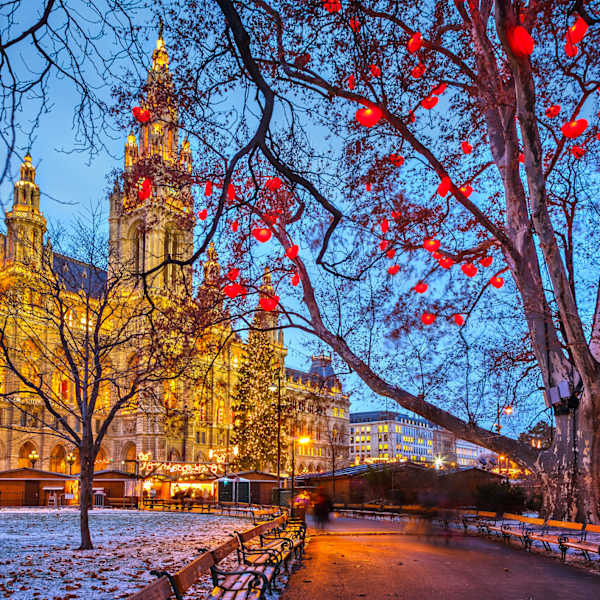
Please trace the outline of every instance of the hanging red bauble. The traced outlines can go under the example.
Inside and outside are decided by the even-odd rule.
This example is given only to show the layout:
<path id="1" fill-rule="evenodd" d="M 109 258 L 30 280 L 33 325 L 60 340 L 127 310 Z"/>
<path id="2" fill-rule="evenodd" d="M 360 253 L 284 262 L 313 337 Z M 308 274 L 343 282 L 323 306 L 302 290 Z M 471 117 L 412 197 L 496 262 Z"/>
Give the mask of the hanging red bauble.
<path id="1" fill-rule="evenodd" d="M 287 248 L 285 252 L 287 256 L 290 260 L 294 260 L 297 256 L 298 255 L 299 249 L 298 245 L 295 244 Z"/>
<path id="2" fill-rule="evenodd" d="M 453 317 L 454 321 L 458 326 L 462 326 L 464 323 L 464 318 L 463 316 L 459 314 L 455 314 Z"/>
<path id="3" fill-rule="evenodd" d="M 231 222 L 231 228 L 234 233 L 238 231 L 239 225 L 239 224 L 237 220 L 235 220 Z"/>
<path id="4" fill-rule="evenodd" d="M 382 116 L 382 112 L 376 105 L 371 107 L 364 108 L 357 110 L 355 117 L 357 121 L 362 125 L 366 127 L 371 127 L 379 122 Z"/>
<path id="5" fill-rule="evenodd" d="M 439 261 L 443 256 L 439 251 L 434 251 L 432 254 L 432 258 Z"/>
<path id="6" fill-rule="evenodd" d="M 495 276 L 490 279 L 490 284 L 496 288 L 498 289 L 502 287 L 504 285 L 504 281 L 503 277 Z"/>
<path id="7" fill-rule="evenodd" d="M 426 68 L 424 64 L 420 63 L 418 65 L 414 67 L 411 71 L 411 76 L 416 79 L 418 79 L 422 77 L 425 72 Z"/>
<path id="8" fill-rule="evenodd" d="M 508 44 L 512 52 L 515 56 L 524 57 L 529 56 L 532 54 L 534 47 L 534 42 L 530 34 L 523 26 L 520 25 L 507 30 L 507 36 Z"/>
<path id="9" fill-rule="evenodd" d="M 423 245 L 426 250 L 430 252 L 433 252 L 439 249 L 441 245 L 440 241 L 436 239 L 429 238 L 424 240 Z"/>
<path id="10" fill-rule="evenodd" d="M 436 315 L 428 312 L 424 312 L 421 317 L 421 321 L 426 325 L 430 325 L 434 323 L 436 319 Z"/>
<path id="11" fill-rule="evenodd" d="M 430 95 L 421 101 L 421 105 L 427 110 L 431 110 L 438 103 L 439 99 L 438 97 L 434 95 Z"/>
<path id="12" fill-rule="evenodd" d="M 392 248 L 386 252 L 386 254 L 387 258 L 392 259 L 394 258 L 396 253 L 396 249 Z"/>
<path id="13" fill-rule="evenodd" d="M 269 178 L 266 182 L 266 188 L 270 191 L 274 191 L 272 192 L 279 190 L 282 184 L 281 178 L 277 177 L 272 177 L 274 178 Z"/>
<path id="14" fill-rule="evenodd" d="M 564 50 L 566 55 L 570 58 L 574 58 L 578 55 L 579 51 L 579 50 L 578 46 L 567 41 L 564 46 Z"/>
<path id="15" fill-rule="evenodd" d="M 365 182 L 365 188 L 367 192 L 370 192 L 372 188 L 372 186 L 371 182 L 367 182 L 366 184 Z"/>
<path id="16" fill-rule="evenodd" d="M 410 111 L 408 114 L 408 118 L 411 123 L 415 123 L 416 119 L 416 118 L 413 111 Z"/>
<path id="17" fill-rule="evenodd" d="M 426 292 L 428 288 L 428 285 L 424 282 L 418 282 L 415 286 L 414 288 L 416 293 L 422 294 Z"/>
<path id="18" fill-rule="evenodd" d="M 390 275 L 396 275 L 399 271 L 400 270 L 400 266 L 396 264 L 395 264 L 391 266 L 387 269 L 387 270 Z"/>
<path id="19" fill-rule="evenodd" d="M 472 263 L 468 263 L 461 265 L 461 269 L 466 276 L 472 278 L 470 277 L 474 277 L 477 274 L 478 270 Z"/>
<path id="20" fill-rule="evenodd" d="M 142 124 L 146 123 L 150 120 L 151 116 L 149 110 L 136 106 L 132 110 L 134 116 L 136 120 Z"/>
<path id="21" fill-rule="evenodd" d="M 521 163 L 525 163 L 525 156 L 523 152 L 522 151 L 519 155 L 519 162 Z"/>
<path id="22" fill-rule="evenodd" d="M 548 118 L 555 118 L 560 113 L 561 107 L 560 105 L 556 104 L 547 108 L 545 113 Z"/>
<path id="23" fill-rule="evenodd" d="M 348 87 L 351 91 L 355 89 L 355 78 L 354 74 L 351 74 L 348 79 L 347 81 L 348 85 Z"/>
<path id="24" fill-rule="evenodd" d="M 269 225 L 273 225 L 277 221 L 278 217 L 278 215 L 274 214 L 270 214 L 266 213 L 268 214 L 264 214 L 262 218 L 265 223 Z"/>
<path id="25" fill-rule="evenodd" d="M 359 31 L 361 24 L 357 19 L 352 18 L 349 21 L 350 28 L 356 33 Z"/>
<path id="26" fill-rule="evenodd" d="M 379 247 L 381 251 L 385 251 L 387 248 L 389 244 L 389 241 L 387 240 L 381 240 L 379 246 Z"/>
<path id="27" fill-rule="evenodd" d="M 439 261 L 439 265 L 444 269 L 448 269 L 452 267 L 454 263 L 454 260 L 449 257 L 444 257 Z"/>
<path id="28" fill-rule="evenodd" d="M 434 95 L 439 95 L 443 94 L 447 87 L 447 83 L 441 83 L 434 88 L 431 93 Z"/>
<path id="29" fill-rule="evenodd" d="M 470 184 L 466 184 L 462 186 L 458 189 L 468 198 L 470 196 L 473 190 L 471 185 Z"/>
<path id="30" fill-rule="evenodd" d="M 416 52 L 421 48 L 423 43 L 421 32 L 417 32 L 412 35 L 407 44 L 408 51 L 412 54 Z"/>
<path id="31" fill-rule="evenodd" d="M 340 0 L 323 0 L 323 4 L 326 11 L 331 14 L 336 13 L 340 11 L 342 7 Z"/>
<path id="32" fill-rule="evenodd" d="M 491 256 L 486 256 L 482 258 L 479 261 L 482 266 L 487 268 L 488 267 L 492 264 L 493 260 L 493 257 Z"/>
<path id="33" fill-rule="evenodd" d="M 224 291 L 227 296 L 232 299 L 236 297 L 242 293 L 242 286 L 237 283 L 233 283 L 226 286 L 225 285 Z"/>
<path id="34" fill-rule="evenodd" d="M 401 211 L 391 211 L 391 215 L 394 220 L 397 221 L 401 219 L 402 215 Z"/>
<path id="35" fill-rule="evenodd" d="M 388 219 L 383 219 L 380 224 L 381 231 L 386 234 L 389 229 L 389 223 Z"/>
<path id="36" fill-rule="evenodd" d="M 464 154 L 469 154 L 473 151 L 473 147 L 470 145 L 468 141 L 463 141 L 461 144 L 461 148 Z"/>
<path id="37" fill-rule="evenodd" d="M 235 268 L 230 268 L 227 274 L 227 278 L 231 281 L 234 282 L 237 278 L 238 277 L 240 272 L 239 269 Z"/>
<path id="38" fill-rule="evenodd" d="M 379 77 L 381 74 L 381 70 L 379 66 L 377 65 L 372 64 L 371 66 L 370 64 L 370 71 L 373 77 Z"/>
<path id="39" fill-rule="evenodd" d="M 149 198 L 152 194 L 152 181 L 148 178 L 144 178 L 140 183 L 138 187 L 138 193 L 137 191 L 138 200 L 143 201 Z"/>
<path id="40" fill-rule="evenodd" d="M 208 197 L 212 195 L 213 187 L 213 185 L 211 181 L 207 181 L 205 184 L 205 186 L 204 195 Z"/>
<path id="41" fill-rule="evenodd" d="M 279 302 L 279 296 L 273 296 L 271 297 L 264 297 L 260 298 L 259 303 L 260 307 L 266 311 L 272 311 L 276 309 Z"/>
<path id="42" fill-rule="evenodd" d="M 444 176 L 441 181 L 439 185 L 438 184 L 437 192 L 440 196 L 445 197 L 447 194 L 450 188 L 451 182 L 450 178 L 446 176 Z"/>
<path id="43" fill-rule="evenodd" d="M 393 153 L 394 154 L 390 154 L 389 159 L 395 166 L 402 166 L 404 162 L 404 157 L 401 155 Z"/>
<path id="44" fill-rule="evenodd" d="M 198 218 L 202 221 L 203 221 L 207 218 L 208 212 L 209 211 L 205 208 L 198 212 Z"/>
<path id="45" fill-rule="evenodd" d="M 252 230 L 252 234 L 255 239 L 262 243 L 267 242 L 271 238 L 272 234 L 271 230 L 267 228 L 261 228 L 257 227 Z"/>
<path id="46" fill-rule="evenodd" d="M 567 31 L 566 36 L 566 40 L 572 44 L 578 44 L 582 40 L 586 33 L 588 29 L 588 25 L 582 17 L 578 16 L 575 22 Z"/>
<path id="47" fill-rule="evenodd" d="M 235 200 L 236 194 L 235 186 L 231 183 L 228 186 L 227 195 L 229 200 L 231 201 Z"/>
<path id="48" fill-rule="evenodd" d="M 577 137 L 584 132 L 588 125 L 588 121 L 583 118 L 567 122 L 562 125 L 561 130 L 564 136 L 572 139 Z"/>
<path id="49" fill-rule="evenodd" d="M 574 158 L 579 159 L 583 157 L 585 153 L 585 148 L 581 146 L 573 146 L 570 151 Z"/>
<path id="50" fill-rule="evenodd" d="M 291 282 L 294 287 L 298 285 L 300 281 L 300 277 L 298 273 L 296 273 L 292 276 L 291 281 Z"/>

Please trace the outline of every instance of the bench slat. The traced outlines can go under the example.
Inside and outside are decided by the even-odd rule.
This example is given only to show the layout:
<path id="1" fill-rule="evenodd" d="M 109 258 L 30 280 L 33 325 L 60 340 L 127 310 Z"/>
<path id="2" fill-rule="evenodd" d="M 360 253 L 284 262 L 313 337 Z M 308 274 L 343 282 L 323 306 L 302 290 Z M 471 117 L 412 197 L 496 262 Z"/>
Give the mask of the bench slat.
<path id="1" fill-rule="evenodd" d="M 548 527 L 552 527 L 564 529 L 570 529 L 580 531 L 583 529 L 583 524 L 579 523 L 566 521 L 548 520 L 546 524 Z"/>
<path id="2" fill-rule="evenodd" d="M 170 584 L 168 578 L 163 576 L 159 578 L 138 592 L 128 597 L 128 600 L 166 600 L 172 597 L 173 592 Z"/>
<path id="3" fill-rule="evenodd" d="M 209 552 L 206 552 L 200 556 L 175 574 L 173 578 L 178 590 L 183 593 L 195 583 L 199 578 L 202 572 L 207 571 L 214 563 L 213 555 Z"/>

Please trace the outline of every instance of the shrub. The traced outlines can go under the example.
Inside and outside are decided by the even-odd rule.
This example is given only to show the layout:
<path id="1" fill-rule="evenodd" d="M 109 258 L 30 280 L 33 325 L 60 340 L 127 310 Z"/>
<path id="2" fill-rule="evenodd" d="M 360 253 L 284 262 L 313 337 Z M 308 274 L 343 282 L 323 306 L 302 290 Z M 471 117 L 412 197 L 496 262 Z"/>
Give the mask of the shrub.
<path id="1" fill-rule="evenodd" d="M 475 493 L 475 502 L 478 509 L 492 511 L 496 512 L 500 514 L 506 512 L 519 513 L 524 511 L 526 498 L 524 490 L 520 487 L 516 486 L 512 486 L 506 482 L 499 483 L 491 482 L 477 486 Z"/>

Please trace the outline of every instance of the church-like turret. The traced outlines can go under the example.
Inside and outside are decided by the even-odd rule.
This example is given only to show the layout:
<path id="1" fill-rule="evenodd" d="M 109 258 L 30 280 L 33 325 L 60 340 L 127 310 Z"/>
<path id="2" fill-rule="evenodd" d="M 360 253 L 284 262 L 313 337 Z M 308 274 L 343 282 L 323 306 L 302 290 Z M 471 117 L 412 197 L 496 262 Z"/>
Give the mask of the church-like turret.
<path id="1" fill-rule="evenodd" d="M 4 214 L 7 229 L 4 258 L 5 264 L 12 263 L 28 264 L 40 268 L 42 257 L 43 239 L 46 229 L 46 220 L 40 210 L 40 193 L 39 186 L 35 183 L 36 170 L 32 163 L 32 158 L 28 151 L 20 168 L 20 178 L 14 185 L 14 192 L 12 209 Z"/>
<path id="2" fill-rule="evenodd" d="M 111 258 L 115 273 L 123 266 L 136 276 L 153 268 L 168 258 L 187 259 L 193 252 L 193 230 L 194 222 L 190 175 L 192 167 L 192 154 L 189 141 L 179 142 L 179 116 L 175 99 L 173 80 L 169 68 L 169 57 L 161 27 L 145 85 L 145 93 L 140 105 L 134 108 L 135 124 L 127 138 L 124 151 L 123 189 L 115 189 L 110 198 L 110 238 Z M 177 293 L 191 290 L 192 268 L 168 265 L 154 273 L 148 283 L 158 292 L 162 289 Z"/>

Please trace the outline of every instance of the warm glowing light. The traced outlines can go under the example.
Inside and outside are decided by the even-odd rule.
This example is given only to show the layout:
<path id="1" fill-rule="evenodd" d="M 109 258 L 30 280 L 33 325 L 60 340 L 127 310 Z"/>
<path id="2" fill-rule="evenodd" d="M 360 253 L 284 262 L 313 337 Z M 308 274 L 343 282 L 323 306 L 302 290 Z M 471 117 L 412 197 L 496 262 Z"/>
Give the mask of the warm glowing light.
<path id="1" fill-rule="evenodd" d="M 297 442 L 302 445 L 309 444 L 311 441 L 310 437 L 301 437 L 297 439 Z"/>

